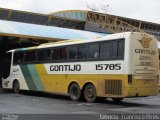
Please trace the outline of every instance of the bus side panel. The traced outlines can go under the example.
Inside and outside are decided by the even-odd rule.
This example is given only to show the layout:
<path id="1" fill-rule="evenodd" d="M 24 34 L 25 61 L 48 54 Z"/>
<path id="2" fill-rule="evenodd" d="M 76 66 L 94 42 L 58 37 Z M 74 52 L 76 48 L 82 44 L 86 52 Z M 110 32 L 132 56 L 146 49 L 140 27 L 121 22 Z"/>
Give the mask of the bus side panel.
<path id="1" fill-rule="evenodd" d="M 94 62 L 94 61 L 87 63 L 89 62 L 85 62 L 61 63 L 52 63 L 43 65 L 41 64 L 36 65 L 37 70 L 43 83 L 46 90 L 47 91 L 61 93 L 66 93 L 68 92 L 68 88 L 71 82 L 77 82 L 82 90 L 84 84 L 89 83 L 89 82 L 93 84 L 96 87 L 98 96 L 106 96 L 105 93 L 106 88 L 105 81 L 107 81 L 112 80 L 113 82 L 119 80 L 117 81 L 122 81 L 123 87 L 125 87 L 124 75 L 123 73 L 124 69 L 123 67 L 124 65 L 122 60 L 118 60 L 120 61 L 98 61 Z M 49 89 L 51 85 L 53 89 Z M 48 83 L 45 82 L 48 81 Z"/>

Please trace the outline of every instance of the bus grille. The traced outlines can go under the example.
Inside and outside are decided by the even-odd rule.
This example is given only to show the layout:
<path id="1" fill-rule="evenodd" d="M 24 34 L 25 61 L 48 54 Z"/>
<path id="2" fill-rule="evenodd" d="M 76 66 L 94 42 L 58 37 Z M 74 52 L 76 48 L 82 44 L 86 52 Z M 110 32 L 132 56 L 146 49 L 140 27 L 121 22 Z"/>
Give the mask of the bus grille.
<path id="1" fill-rule="evenodd" d="M 105 94 L 118 95 L 122 95 L 122 80 L 105 80 Z"/>

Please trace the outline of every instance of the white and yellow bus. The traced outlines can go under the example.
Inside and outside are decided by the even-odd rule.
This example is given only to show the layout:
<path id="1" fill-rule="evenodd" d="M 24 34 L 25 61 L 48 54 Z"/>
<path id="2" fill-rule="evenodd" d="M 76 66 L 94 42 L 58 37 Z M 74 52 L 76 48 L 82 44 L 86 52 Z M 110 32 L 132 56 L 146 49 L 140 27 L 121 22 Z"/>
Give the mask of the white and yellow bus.
<path id="1" fill-rule="evenodd" d="M 153 36 L 148 34 L 135 32 L 127 32 L 123 33 L 119 33 L 110 35 L 100 38 L 88 40 L 69 40 L 67 41 L 43 44 L 36 47 L 16 49 L 8 51 L 6 54 L 5 61 L 4 60 L 5 67 L 3 77 L 3 88 L 13 89 L 14 92 L 19 92 L 19 90 L 24 90 L 39 91 L 57 93 L 69 95 L 72 100 L 79 100 L 82 96 L 88 102 L 94 102 L 98 98 L 111 98 L 115 101 L 119 101 L 124 98 L 133 97 L 150 96 L 158 94 L 158 58 L 158 54 L 157 39 Z"/>

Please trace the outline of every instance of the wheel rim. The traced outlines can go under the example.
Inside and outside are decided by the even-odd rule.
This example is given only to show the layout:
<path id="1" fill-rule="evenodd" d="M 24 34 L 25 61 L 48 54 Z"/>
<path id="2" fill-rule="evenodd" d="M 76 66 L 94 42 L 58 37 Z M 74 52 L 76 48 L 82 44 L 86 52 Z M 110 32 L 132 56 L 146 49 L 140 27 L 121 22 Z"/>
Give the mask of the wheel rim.
<path id="1" fill-rule="evenodd" d="M 14 84 L 13 89 L 15 93 L 18 93 L 19 91 L 19 83 L 16 81 Z"/>
<path id="2" fill-rule="evenodd" d="M 73 96 L 78 97 L 78 91 L 77 87 L 73 87 L 71 90 L 71 95 Z"/>
<path id="3" fill-rule="evenodd" d="M 79 86 L 76 84 L 72 84 L 70 88 L 69 94 L 70 92 L 70 97 L 71 99 L 76 101 L 80 99 L 81 92 Z"/>
<path id="4" fill-rule="evenodd" d="M 91 88 L 89 88 L 89 90 L 88 88 L 86 92 L 88 93 L 86 93 L 89 98 L 93 98 L 94 96 L 94 90 Z"/>
<path id="5" fill-rule="evenodd" d="M 92 85 L 88 85 L 85 87 L 84 94 L 85 98 L 87 102 L 94 102 L 96 98 L 96 90 L 94 86 Z"/>

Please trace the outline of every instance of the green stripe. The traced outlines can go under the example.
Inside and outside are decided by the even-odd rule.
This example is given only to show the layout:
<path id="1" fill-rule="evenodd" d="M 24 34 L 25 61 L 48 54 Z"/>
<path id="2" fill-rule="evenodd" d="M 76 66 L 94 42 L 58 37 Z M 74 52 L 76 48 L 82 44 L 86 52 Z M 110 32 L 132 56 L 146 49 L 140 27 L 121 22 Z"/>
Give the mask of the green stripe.
<path id="1" fill-rule="evenodd" d="M 36 86 L 33 80 L 29 70 L 27 66 L 28 65 L 20 65 L 23 75 L 28 86 L 29 90 L 37 90 L 36 87 Z"/>
<path id="2" fill-rule="evenodd" d="M 28 86 L 29 90 L 34 90 L 37 91 L 35 90 L 40 91 L 44 91 L 44 87 L 40 78 L 38 74 L 37 73 L 35 66 L 32 64 L 28 65 L 22 65 L 20 66 L 26 82 Z"/>
<path id="3" fill-rule="evenodd" d="M 35 84 L 38 91 L 43 91 L 44 89 L 44 87 L 40 78 L 36 70 L 36 67 L 33 65 L 28 65 L 28 68 L 31 74 L 32 78 L 33 79 Z"/>

